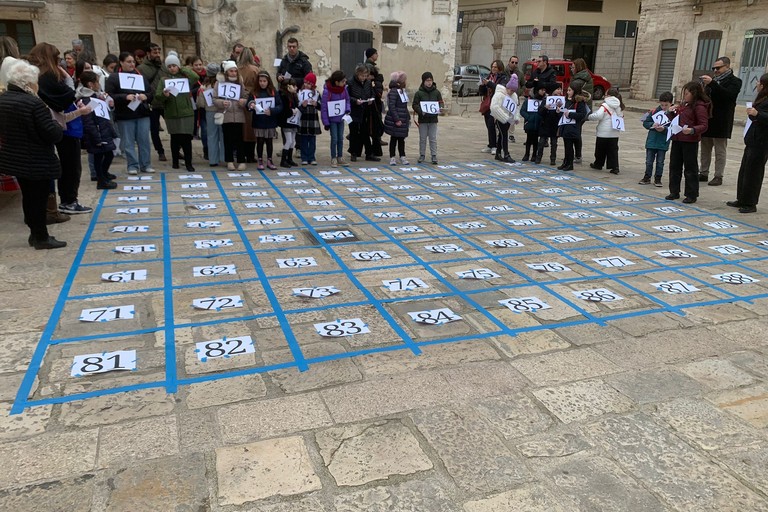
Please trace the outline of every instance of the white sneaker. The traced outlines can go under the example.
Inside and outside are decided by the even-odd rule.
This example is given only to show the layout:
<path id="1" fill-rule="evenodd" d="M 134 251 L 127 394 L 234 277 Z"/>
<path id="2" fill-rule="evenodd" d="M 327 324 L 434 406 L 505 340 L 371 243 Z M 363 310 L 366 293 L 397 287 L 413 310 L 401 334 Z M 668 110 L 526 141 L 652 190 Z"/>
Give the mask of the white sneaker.
<path id="1" fill-rule="evenodd" d="M 486 153 L 491 153 L 492 148 L 486 147 L 484 148 L 483 148 L 481 152 Z"/>
<path id="2" fill-rule="evenodd" d="M 491 148 L 490 150 L 490 154 L 495 155 L 496 153 L 496 148 Z"/>
<path id="3" fill-rule="evenodd" d="M 155 170 L 151 167 L 146 167 L 142 172 L 150 174 L 153 173 L 155 173 Z"/>
<path id="4" fill-rule="evenodd" d="M 404 165 L 409 165 L 409 161 L 408 161 L 405 156 L 401 157 L 401 164 Z"/>
<path id="5" fill-rule="evenodd" d="M 130 169 L 126 172 L 130 175 L 136 175 L 138 174 L 138 170 L 136 169 Z"/>
<path id="6" fill-rule="evenodd" d="M 317 166 L 318 164 L 319 163 L 315 160 L 312 160 L 310 163 L 310 165 Z"/>
<path id="7" fill-rule="evenodd" d="M 397 159 L 396 157 L 392 157 L 390 160 L 390 165 L 397 165 Z"/>
<path id="8" fill-rule="evenodd" d="M 245 171 L 247 168 L 246 164 L 244 163 L 240 163 L 237 168 L 238 171 Z"/>
<path id="9" fill-rule="evenodd" d="M 332 158 L 331 161 L 331 167 L 338 167 L 338 162 L 337 158 Z"/>

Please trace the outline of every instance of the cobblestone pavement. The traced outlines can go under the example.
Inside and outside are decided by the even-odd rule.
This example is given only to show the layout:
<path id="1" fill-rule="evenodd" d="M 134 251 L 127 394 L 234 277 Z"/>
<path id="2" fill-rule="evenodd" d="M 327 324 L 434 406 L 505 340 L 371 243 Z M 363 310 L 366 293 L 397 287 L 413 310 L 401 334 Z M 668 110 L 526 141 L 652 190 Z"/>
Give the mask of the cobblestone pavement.
<path id="1" fill-rule="evenodd" d="M 127 181 L 121 159 L 116 159 L 121 188 L 103 195 L 85 178 L 80 201 L 98 209 L 50 230 L 71 245 L 59 251 L 33 251 L 27 246 L 18 193 L 1 194 L 0 404 L 1 509 L 24 511 L 466 511 L 768 511 L 768 280 L 766 212 L 742 216 L 723 202 L 733 199 L 742 146 L 736 127 L 723 187 L 703 187 L 695 206 L 662 200 L 668 189 L 637 185 L 644 168 L 644 138 L 638 112 L 630 111 L 621 140 L 621 175 L 588 169 L 595 125 L 585 125 L 584 163 L 566 178 L 552 166 L 500 165 L 481 151 L 486 136 L 481 118 L 470 107 L 465 114 L 440 119 L 440 167 L 415 165 L 417 137 L 408 138 L 410 166 L 359 163 L 329 174 L 326 134 L 318 141 L 320 165 L 283 176 L 249 169 L 250 176 L 214 173 L 196 157 L 197 178 L 184 179 L 164 165 L 151 181 Z M 135 350 L 136 371 L 95 373 L 114 364 L 129 367 Z M 684 251 L 698 258 L 664 258 L 658 251 Z M 519 160 L 524 136 L 519 131 L 511 154 Z M 314 258 L 317 268 L 302 268 L 302 258 Z M 147 226 L 148 231 L 121 229 L 115 226 Z M 98 357 L 75 364 L 83 354 Z"/>

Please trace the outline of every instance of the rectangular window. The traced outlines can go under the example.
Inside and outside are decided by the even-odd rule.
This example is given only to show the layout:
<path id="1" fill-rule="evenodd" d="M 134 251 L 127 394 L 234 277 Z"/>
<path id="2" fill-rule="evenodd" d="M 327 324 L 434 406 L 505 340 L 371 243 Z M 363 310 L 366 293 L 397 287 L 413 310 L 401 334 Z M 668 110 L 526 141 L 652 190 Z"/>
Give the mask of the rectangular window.
<path id="1" fill-rule="evenodd" d="M 568 5 L 567 10 L 577 12 L 602 12 L 603 2 L 602 0 L 568 0 Z"/>
<path id="2" fill-rule="evenodd" d="M 382 43 L 389 44 L 398 44 L 399 40 L 399 26 L 382 26 Z"/>
<path id="3" fill-rule="evenodd" d="M 91 34 L 78 34 L 78 39 L 83 40 L 83 47 L 91 52 L 95 56 L 96 54 L 93 35 Z"/>
<path id="4" fill-rule="evenodd" d="M 34 33 L 32 21 L 8 20 L 0 20 L 0 35 L 12 37 L 18 44 L 21 54 L 28 53 L 36 43 Z"/>

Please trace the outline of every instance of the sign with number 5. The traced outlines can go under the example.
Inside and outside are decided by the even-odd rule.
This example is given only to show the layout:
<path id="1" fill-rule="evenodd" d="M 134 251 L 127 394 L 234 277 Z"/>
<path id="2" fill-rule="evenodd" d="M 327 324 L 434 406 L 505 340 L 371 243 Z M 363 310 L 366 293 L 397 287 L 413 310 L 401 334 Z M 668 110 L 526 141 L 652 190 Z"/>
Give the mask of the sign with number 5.
<path id="1" fill-rule="evenodd" d="M 344 115 L 345 111 L 345 100 L 337 100 L 335 101 L 329 101 L 327 104 L 327 109 L 329 116 L 340 116 Z"/>

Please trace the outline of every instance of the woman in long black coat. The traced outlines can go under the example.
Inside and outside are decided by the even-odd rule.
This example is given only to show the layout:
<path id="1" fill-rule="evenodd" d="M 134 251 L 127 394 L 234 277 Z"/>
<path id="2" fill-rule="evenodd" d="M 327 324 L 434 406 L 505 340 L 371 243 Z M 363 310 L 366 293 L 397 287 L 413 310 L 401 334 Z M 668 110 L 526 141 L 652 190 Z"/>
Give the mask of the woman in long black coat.
<path id="1" fill-rule="evenodd" d="M 768 73 L 762 75 L 756 86 L 757 94 L 751 108 L 746 109 L 751 123 L 744 137 L 745 147 L 738 176 L 736 201 L 728 201 L 727 206 L 738 207 L 740 213 L 755 213 L 765 172 L 765 167 L 768 160 Z"/>
<path id="2" fill-rule="evenodd" d="M 55 144 L 61 140 L 63 135 L 62 127 L 54 120 L 48 107 L 37 95 L 39 69 L 23 60 L 11 60 L 9 56 L 3 64 L 3 72 L 7 81 L 7 89 L 0 97 L 0 173 L 15 176 L 21 188 L 24 219 L 30 230 L 29 245 L 39 249 L 51 249 L 65 247 L 66 243 L 49 236 L 46 224 L 46 209 L 50 180 L 60 177 L 61 167 L 55 152 Z"/>

